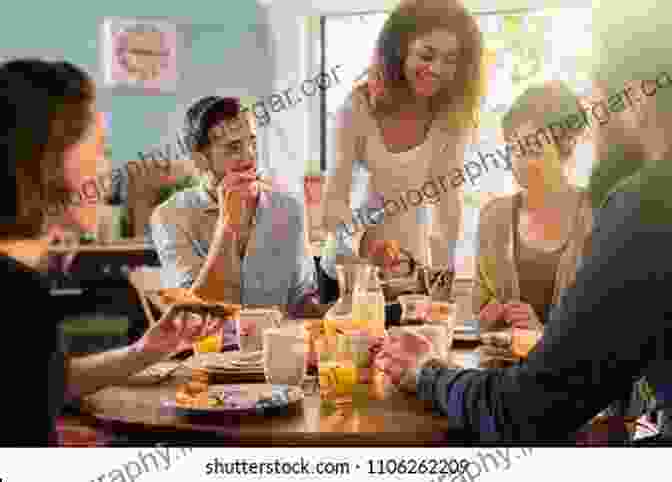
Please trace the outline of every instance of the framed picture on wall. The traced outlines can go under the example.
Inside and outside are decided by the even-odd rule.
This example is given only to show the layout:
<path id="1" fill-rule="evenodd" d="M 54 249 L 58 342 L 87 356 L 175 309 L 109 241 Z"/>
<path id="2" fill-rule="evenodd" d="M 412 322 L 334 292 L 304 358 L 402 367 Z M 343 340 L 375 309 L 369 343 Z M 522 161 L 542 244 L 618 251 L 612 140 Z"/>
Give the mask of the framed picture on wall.
<path id="1" fill-rule="evenodd" d="M 148 93 L 175 93 L 177 86 L 177 28 L 175 24 L 161 20 L 117 18 L 106 18 L 101 25 L 101 56 L 104 85 L 108 87 L 123 87 L 136 88 Z"/>

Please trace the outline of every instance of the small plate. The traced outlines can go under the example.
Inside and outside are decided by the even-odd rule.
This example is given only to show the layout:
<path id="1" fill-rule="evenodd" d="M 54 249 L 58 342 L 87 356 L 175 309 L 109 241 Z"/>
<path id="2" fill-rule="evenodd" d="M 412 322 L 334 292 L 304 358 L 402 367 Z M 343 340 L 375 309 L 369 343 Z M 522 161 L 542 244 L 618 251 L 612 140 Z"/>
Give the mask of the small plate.
<path id="1" fill-rule="evenodd" d="M 139 372 L 130 376 L 129 379 L 130 382 L 157 382 L 162 381 L 168 378 L 183 365 L 181 362 L 171 361 L 162 361 L 150 366 Z"/>
<path id="2" fill-rule="evenodd" d="M 221 400 L 223 405 L 211 407 L 200 406 L 196 407 L 189 407 L 179 404 L 174 400 L 163 401 L 163 406 L 173 410 L 177 416 L 224 415 L 261 415 L 265 416 L 285 414 L 289 407 L 302 401 L 304 397 L 304 391 L 299 386 L 259 384 L 247 384 L 243 385 L 210 385 L 209 390 L 210 397 Z"/>

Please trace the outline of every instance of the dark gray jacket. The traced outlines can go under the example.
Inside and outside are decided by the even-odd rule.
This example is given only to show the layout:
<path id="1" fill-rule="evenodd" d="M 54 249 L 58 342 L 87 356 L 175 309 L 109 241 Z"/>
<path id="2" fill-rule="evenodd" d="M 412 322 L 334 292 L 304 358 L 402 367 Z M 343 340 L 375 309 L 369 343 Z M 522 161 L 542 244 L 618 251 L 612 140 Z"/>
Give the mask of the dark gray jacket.
<path id="1" fill-rule="evenodd" d="M 488 370 L 420 370 L 418 393 L 421 398 L 432 400 L 435 407 L 452 420 L 454 425 L 481 442 L 564 443 L 571 439 L 575 431 L 615 400 L 629 392 L 634 381 L 645 375 L 659 394 L 667 393 L 672 376 L 672 257 L 669 251 L 672 247 L 672 161 L 647 167 L 613 193 L 601 211 L 594 230 L 592 254 L 587 258 L 577 275 L 576 284 L 568 290 L 553 311 L 542 338 L 525 363 L 508 369 Z"/>

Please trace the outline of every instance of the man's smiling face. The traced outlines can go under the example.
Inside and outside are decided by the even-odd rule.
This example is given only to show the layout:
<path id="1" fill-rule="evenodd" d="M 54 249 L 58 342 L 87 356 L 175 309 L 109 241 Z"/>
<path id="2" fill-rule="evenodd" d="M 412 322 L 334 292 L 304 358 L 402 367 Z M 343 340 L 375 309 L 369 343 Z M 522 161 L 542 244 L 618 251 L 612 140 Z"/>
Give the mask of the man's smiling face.
<path id="1" fill-rule="evenodd" d="M 249 112 L 241 112 L 238 116 L 232 119 L 223 119 L 209 129 L 208 134 L 209 145 L 206 149 L 206 154 L 210 162 L 210 167 L 217 177 L 221 179 L 230 171 L 244 171 L 257 168 L 257 151 L 256 126 L 253 115 Z"/>

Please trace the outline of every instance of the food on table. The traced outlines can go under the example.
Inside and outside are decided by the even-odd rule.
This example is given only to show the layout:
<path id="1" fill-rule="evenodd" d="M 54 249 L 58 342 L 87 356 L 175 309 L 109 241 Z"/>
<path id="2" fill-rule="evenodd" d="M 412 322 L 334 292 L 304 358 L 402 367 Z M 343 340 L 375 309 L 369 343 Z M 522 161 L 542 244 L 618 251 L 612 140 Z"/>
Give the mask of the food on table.
<path id="1" fill-rule="evenodd" d="M 159 296 L 162 302 L 166 305 L 178 305 L 187 309 L 192 309 L 198 311 L 207 311 L 219 316 L 223 316 L 227 319 L 234 317 L 239 316 L 242 306 L 238 304 L 233 304 L 216 301 L 206 300 L 196 295 L 190 289 L 178 288 L 167 288 L 159 291 Z"/>
<path id="2" fill-rule="evenodd" d="M 217 352 L 221 351 L 222 347 L 222 337 L 218 335 L 212 335 L 204 338 L 194 343 L 194 351 L 198 353 L 208 353 Z"/>
<path id="3" fill-rule="evenodd" d="M 203 380 L 201 374 L 193 375 L 192 373 L 192 380 L 189 382 L 179 387 L 176 394 L 176 403 L 182 406 L 194 408 L 210 406 L 209 394 L 208 392 L 209 386 L 207 382 Z"/>
<path id="4" fill-rule="evenodd" d="M 336 392 L 340 394 L 344 394 L 352 392 L 353 387 L 357 378 L 356 367 L 333 367 L 332 370 L 336 383 Z"/>
<path id="5" fill-rule="evenodd" d="M 176 404 L 182 408 L 236 410 L 271 409 L 275 407 L 287 406 L 288 403 L 297 401 L 302 398 L 302 392 L 286 387 L 278 387 L 262 386 L 258 388 L 249 386 L 227 385 L 216 385 L 208 387 L 206 391 L 199 391 L 202 387 L 188 384 L 179 388 L 176 397 Z M 198 393 L 193 393 L 189 390 L 196 390 Z"/>
<path id="6" fill-rule="evenodd" d="M 357 371 L 356 367 L 337 362 L 321 362 L 318 368 L 319 379 L 320 383 L 320 391 L 323 396 L 334 395 L 338 396 L 351 394 L 354 386 L 357 380 Z"/>
<path id="7" fill-rule="evenodd" d="M 236 319 L 239 318 L 242 305 L 208 301 L 203 299 L 194 294 L 191 290 L 179 288 L 169 288 L 158 291 L 161 302 L 168 306 L 175 305 L 186 310 L 203 314 L 208 313 L 226 320 Z M 194 344 L 194 350 L 199 353 L 217 352 L 221 350 L 222 338 L 221 334 L 203 338 Z"/>
<path id="8" fill-rule="evenodd" d="M 329 337 L 335 337 L 338 332 L 343 332 L 357 329 L 361 327 L 362 323 L 351 318 L 349 319 L 325 319 L 323 323 L 324 333 Z"/>

